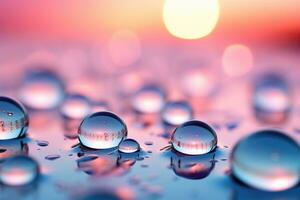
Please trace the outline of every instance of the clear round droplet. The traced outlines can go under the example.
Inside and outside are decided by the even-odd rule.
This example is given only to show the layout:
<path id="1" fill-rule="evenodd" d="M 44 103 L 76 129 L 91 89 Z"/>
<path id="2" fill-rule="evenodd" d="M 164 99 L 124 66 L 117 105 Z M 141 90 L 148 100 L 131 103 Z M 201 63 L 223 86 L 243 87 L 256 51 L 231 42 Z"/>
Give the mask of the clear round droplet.
<path id="1" fill-rule="evenodd" d="M 270 123 L 275 123 L 284 121 L 288 116 L 291 110 L 291 96 L 289 88 L 285 81 L 278 75 L 272 74 L 268 74 L 261 78 L 256 84 L 254 89 L 253 100 L 253 107 L 257 118 L 262 121 Z"/>
<path id="2" fill-rule="evenodd" d="M 217 144 L 217 136 L 214 130 L 207 124 L 203 122 L 195 120 L 191 121 L 186 122 L 177 128 L 175 130 L 171 138 L 171 143 L 173 148 L 177 151 L 184 154 L 191 155 L 199 155 L 208 153 L 215 149 Z"/>
<path id="3" fill-rule="evenodd" d="M 106 112 L 98 112 L 88 116 L 82 121 L 79 128 L 78 133 L 79 140 L 82 145 L 89 148 L 98 149 L 105 149 L 114 148 L 118 146 L 121 142 L 127 135 L 127 128 L 125 123 L 116 115 L 110 112 Z"/>
<path id="4" fill-rule="evenodd" d="M 3 184 L 13 186 L 18 186 L 25 185 L 31 183 L 35 180 L 36 180 L 39 174 L 39 167 L 37 162 L 31 158 L 27 156 L 22 155 L 18 155 L 18 156 L 11 157 L 5 160 L 0 166 L 0 180 Z"/>
<path id="5" fill-rule="evenodd" d="M 27 131 L 29 122 L 27 111 L 25 109 L 21 104 L 10 98 L 6 97 L 0 97 L 0 140 L 14 139 L 25 135 Z M 10 113 L 12 114 L 7 114 Z"/>
<path id="6" fill-rule="evenodd" d="M 300 179 L 300 147 L 295 141 L 282 132 L 275 130 L 262 130 L 248 136 L 237 143 L 231 154 L 231 167 L 233 176 L 247 185 L 259 189 L 269 191 L 282 191 L 291 188 L 299 183 Z"/>
<path id="7" fill-rule="evenodd" d="M 177 126 L 192 119 L 193 115 L 193 112 L 191 107 L 188 102 L 182 101 L 176 101 L 172 102 L 168 102 L 165 106 L 162 112 L 162 119 L 164 123 L 168 125 Z"/>
<path id="8" fill-rule="evenodd" d="M 60 109 L 60 112 L 63 117 L 67 119 L 82 119 L 91 113 L 91 104 L 90 100 L 86 97 L 82 95 L 76 94 L 71 94 L 66 97 L 66 98 Z"/>
<path id="9" fill-rule="evenodd" d="M 165 95 L 164 91 L 160 88 L 156 86 L 151 85 L 147 85 L 138 90 L 134 95 L 134 96 L 132 100 L 132 105 L 135 111 L 139 112 L 140 113 L 151 114 L 160 112 L 165 104 Z"/>
<path id="10" fill-rule="evenodd" d="M 131 153 L 138 152 L 140 150 L 140 146 L 138 142 L 136 140 L 132 139 L 126 139 L 122 141 L 119 146 L 119 151 L 123 153 Z"/>
<path id="11" fill-rule="evenodd" d="M 24 103 L 26 107 L 31 108 L 29 109 L 46 110 L 53 109 L 57 107 L 63 102 L 65 95 L 65 91 L 63 81 L 54 73 L 50 71 L 46 70 L 35 70 L 31 71 L 25 75 L 24 79 L 20 88 L 19 94 L 20 100 Z"/>

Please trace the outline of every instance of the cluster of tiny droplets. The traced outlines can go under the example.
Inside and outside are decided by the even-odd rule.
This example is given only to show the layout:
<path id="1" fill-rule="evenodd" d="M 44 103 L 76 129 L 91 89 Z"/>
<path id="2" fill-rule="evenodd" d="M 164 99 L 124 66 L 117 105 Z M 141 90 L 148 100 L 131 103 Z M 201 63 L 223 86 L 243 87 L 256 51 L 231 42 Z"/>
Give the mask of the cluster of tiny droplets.
<path id="1" fill-rule="evenodd" d="M 85 118 L 80 125 L 78 132 L 78 136 L 81 144 L 84 146 L 95 149 L 105 149 L 114 148 L 118 146 L 121 142 L 127 135 L 127 128 L 124 122 L 116 115 L 110 112 L 98 112 L 90 115 Z"/>
<path id="2" fill-rule="evenodd" d="M 184 154 L 191 155 L 198 155 L 205 154 L 215 149 L 217 144 L 217 136 L 214 130 L 207 124 L 203 122 L 194 120 L 195 121 L 189 121 L 176 128 L 173 134 L 172 133 L 171 141 L 172 147 L 177 151 Z"/>
<path id="3" fill-rule="evenodd" d="M 234 178 L 235 177 L 242 182 L 252 187 L 268 191 L 280 191 L 289 189 L 299 183 L 300 179 L 300 148 L 298 144 L 284 133 L 276 130 L 263 130 L 252 134 L 238 142 L 231 154 L 231 167 Z"/>
<path id="4" fill-rule="evenodd" d="M 27 156 L 22 155 L 18 155 L 18 156 L 9 157 L 1 164 L 0 169 L 0 182 L 6 185 L 13 186 L 20 186 L 29 184 L 36 180 L 39 174 L 39 167 L 37 162 L 31 158 Z"/>
<path id="5" fill-rule="evenodd" d="M 7 97 L 0 97 L 0 140 L 4 140 L 17 138 L 22 136 L 26 134 L 28 127 L 29 121 L 27 112 L 23 106 L 19 103 L 12 99 Z"/>
<path id="6" fill-rule="evenodd" d="M 57 108 L 63 101 L 65 97 L 65 89 L 63 81 L 54 73 L 50 71 L 40 69 L 42 70 L 37 70 L 29 71 L 24 78 L 23 82 L 20 88 L 19 95 L 20 100 L 25 104 L 25 106 L 31 109 L 42 110 L 47 110 Z"/>

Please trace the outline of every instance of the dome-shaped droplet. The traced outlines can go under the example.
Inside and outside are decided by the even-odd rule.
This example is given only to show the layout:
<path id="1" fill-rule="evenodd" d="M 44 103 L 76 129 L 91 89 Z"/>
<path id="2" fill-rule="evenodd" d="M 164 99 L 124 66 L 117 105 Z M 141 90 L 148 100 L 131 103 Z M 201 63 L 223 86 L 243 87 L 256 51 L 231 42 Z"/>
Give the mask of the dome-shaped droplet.
<path id="1" fill-rule="evenodd" d="M 0 166 L 0 180 L 3 184 L 13 186 L 19 186 L 28 184 L 34 181 L 38 177 L 39 173 L 39 167 L 37 162 L 31 158 L 27 156 L 20 155 L 18 156 L 11 157 L 5 160 Z"/>
<path id="2" fill-rule="evenodd" d="M 138 142 L 136 140 L 132 139 L 126 139 L 122 141 L 119 146 L 119 151 L 123 153 L 132 153 L 136 152 L 140 150 L 140 146 Z"/>
<path id="3" fill-rule="evenodd" d="M 60 109 L 61 114 L 64 118 L 69 119 L 82 119 L 91 113 L 91 104 L 90 100 L 86 97 L 78 94 L 71 94 L 66 97 L 66 98 Z"/>
<path id="4" fill-rule="evenodd" d="M 165 95 L 164 91 L 160 88 L 156 86 L 150 85 L 143 87 L 136 92 L 133 98 L 132 103 L 134 110 L 140 113 L 151 114 L 160 112 L 163 107 L 165 103 Z"/>
<path id="5" fill-rule="evenodd" d="M 108 112 L 98 112 L 93 114 L 86 117 L 81 123 L 78 132 L 78 136 L 81 144 L 84 146 L 95 149 L 107 149 L 117 147 L 120 143 L 127 135 L 127 128 L 124 122 L 116 115 L 112 113 Z"/>
<path id="6" fill-rule="evenodd" d="M 37 70 L 27 73 L 24 79 L 19 92 L 20 100 L 28 107 L 32 109 L 40 109 L 42 110 L 53 109 L 59 106 L 63 101 L 65 94 L 64 85 L 62 81 L 57 75 L 50 71 L 44 70 Z"/>
<path id="7" fill-rule="evenodd" d="M 283 121 L 286 119 L 291 109 L 291 96 L 289 88 L 285 81 L 278 75 L 273 74 L 269 74 L 262 77 L 256 84 L 254 89 L 253 100 L 253 107 L 257 118 L 262 121 L 267 122 L 275 123 Z"/>
<path id="8" fill-rule="evenodd" d="M 207 124 L 203 122 L 194 120 L 195 121 L 189 121 L 176 128 L 171 138 L 171 143 L 173 148 L 179 152 L 184 154 L 191 155 L 198 155 L 205 154 L 215 149 L 217 144 L 217 136 L 214 130 Z"/>
<path id="9" fill-rule="evenodd" d="M 0 140 L 4 140 L 17 138 L 23 136 L 27 131 L 29 122 L 27 112 L 21 104 L 10 98 L 6 97 L 0 97 Z"/>
<path id="10" fill-rule="evenodd" d="M 236 178 L 247 185 L 258 189 L 270 191 L 280 191 L 288 189 L 299 183 L 300 177 L 300 147 L 295 141 L 280 131 L 274 130 L 262 130 L 251 135 L 240 141 L 233 150 L 231 156 L 231 167 L 233 175 Z"/>
<path id="11" fill-rule="evenodd" d="M 188 121 L 192 119 L 193 115 L 193 112 L 191 106 L 187 103 L 189 102 L 181 101 L 176 101 L 172 102 L 168 102 L 165 106 L 162 112 L 162 121 L 168 125 L 176 126 Z"/>

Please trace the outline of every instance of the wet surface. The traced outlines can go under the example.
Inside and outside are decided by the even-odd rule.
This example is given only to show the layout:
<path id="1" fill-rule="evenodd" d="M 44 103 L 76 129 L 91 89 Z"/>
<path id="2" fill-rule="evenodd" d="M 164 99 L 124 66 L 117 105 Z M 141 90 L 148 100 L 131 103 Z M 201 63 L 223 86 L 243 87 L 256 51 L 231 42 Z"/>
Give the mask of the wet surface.
<path id="1" fill-rule="evenodd" d="M 178 100 L 184 99 L 192 105 L 193 109 L 194 119 L 204 121 L 214 127 L 218 137 L 217 148 L 212 152 L 201 156 L 186 156 L 170 149 L 160 150 L 169 145 L 171 133 L 174 129 L 165 126 L 161 119 L 160 113 L 137 113 L 132 106 L 131 98 L 134 93 L 121 89 L 124 93 L 120 94 L 120 88 L 117 82 L 123 79 L 124 74 L 135 73 L 140 74 L 138 70 L 130 69 L 125 73 L 108 72 L 92 65 L 85 69 L 82 75 L 76 78 L 70 77 L 57 68 L 53 67 L 65 79 L 67 91 L 79 92 L 96 102 L 104 101 L 109 103 L 110 110 L 115 113 L 126 123 L 128 130 L 127 137 L 135 140 L 141 145 L 141 151 L 128 154 L 120 152 L 116 149 L 94 150 L 78 145 L 79 141 L 76 137 L 76 125 L 74 129 L 65 129 L 65 119 L 61 114 L 59 108 L 43 111 L 29 110 L 30 124 L 27 136 L 16 140 L 6 141 L 0 141 L 0 165 L 4 159 L 14 155 L 25 154 L 34 158 L 39 163 L 41 177 L 29 185 L 18 187 L 0 185 L 0 199 L 56 199 L 60 200 L 71 199 L 113 198 L 120 199 L 245 199 L 297 199 L 300 195 L 300 190 L 299 186 L 283 192 L 271 193 L 257 190 L 246 186 L 231 178 L 230 174 L 229 155 L 237 141 L 256 130 L 264 128 L 277 127 L 282 128 L 291 137 L 300 143 L 299 124 L 300 116 L 299 112 L 300 108 L 299 98 L 300 86 L 299 82 L 300 70 L 289 71 L 284 69 L 286 74 L 293 73 L 289 80 L 293 88 L 293 106 L 288 119 L 283 122 L 272 124 L 267 124 L 256 118 L 252 108 L 249 89 L 252 85 L 253 78 L 260 69 L 250 73 L 244 78 L 212 78 L 214 87 L 200 94 L 207 97 L 191 96 L 195 91 L 189 87 L 189 83 L 184 83 L 187 94 L 180 92 L 179 80 L 182 74 L 177 72 L 171 76 L 166 73 L 166 69 L 147 68 L 143 69 L 157 74 L 157 70 L 161 72 L 154 80 L 163 88 L 168 89 L 166 98 Z M 17 97 L 15 89 L 19 87 L 17 83 L 3 79 L 1 83 L 1 95 Z M 11 58 L 10 63 L 22 63 L 28 53 L 19 52 Z M 280 62 L 282 64 L 300 65 L 299 59 L 292 56 Z M 19 68 L 15 65 L 13 76 L 20 77 L 24 72 L 25 68 Z M 262 65 L 267 61 L 259 60 L 257 66 Z M 184 69 L 177 67 L 174 71 L 183 71 Z M 66 132 L 70 133 L 74 137 L 67 137 Z M 4 67 L 3 73 L 9 74 Z M 78 85 L 85 85 L 82 90 Z M 83 70 L 79 67 L 73 71 Z M 58 51 L 63 52 L 63 48 Z"/>

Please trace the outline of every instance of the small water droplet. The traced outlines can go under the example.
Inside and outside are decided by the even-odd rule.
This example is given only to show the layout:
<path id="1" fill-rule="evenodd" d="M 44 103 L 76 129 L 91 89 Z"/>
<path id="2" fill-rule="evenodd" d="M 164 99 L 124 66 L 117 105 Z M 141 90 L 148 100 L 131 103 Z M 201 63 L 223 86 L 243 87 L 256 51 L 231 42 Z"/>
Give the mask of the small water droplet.
<path id="1" fill-rule="evenodd" d="M 61 155 L 53 154 L 51 155 L 47 155 L 45 158 L 45 159 L 50 160 L 55 160 L 61 157 L 59 156 Z"/>
<path id="2" fill-rule="evenodd" d="M 140 146 L 138 142 L 136 140 L 132 139 L 126 139 L 122 141 L 119 146 L 118 150 L 123 153 L 131 153 L 138 152 L 140 150 Z"/>
<path id="3" fill-rule="evenodd" d="M 193 116 L 193 112 L 191 106 L 185 101 L 175 101 L 173 102 L 168 102 L 165 106 L 162 112 L 162 118 L 163 122 L 167 125 L 176 126 L 180 125 L 185 122 L 191 120 Z"/>
<path id="4" fill-rule="evenodd" d="M 145 141 L 144 144 L 148 146 L 154 145 L 153 144 L 153 142 L 151 141 Z"/>
<path id="5" fill-rule="evenodd" d="M 40 140 L 35 141 L 37 142 L 38 146 L 45 147 L 49 145 L 49 142 L 48 141 Z"/>
<path id="6" fill-rule="evenodd" d="M 105 149 L 114 148 L 118 146 L 121 142 L 127 135 L 127 128 L 124 122 L 116 115 L 110 112 L 106 112 L 99 112 L 88 116 L 83 120 L 79 128 L 78 135 L 81 144 L 86 147 L 96 149 Z"/>
<path id="7" fill-rule="evenodd" d="M 0 153 L 3 153 L 7 151 L 7 149 L 0 149 Z"/>
<path id="8" fill-rule="evenodd" d="M 255 113 L 256 118 L 261 121 L 268 123 L 280 123 L 284 122 L 287 118 L 291 110 L 291 93 L 289 88 L 287 84 L 283 78 L 279 75 L 275 74 L 266 74 L 265 76 L 261 77 L 261 79 L 257 81 L 254 89 L 253 100 L 253 106 Z"/>
<path id="9" fill-rule="evenodd" d="M 177 128 L 175 130 L 173 134 L 171 139 L 171 143 L 174 149 L 179 152 L 184 154 L 191 155 L 196 155 L 205 154 L 215 149 L 217 144 L 217 136 L 214 130 L 207 124 L 203 122 L 194 120 L 195 121 L 190 121 L 183 124 Z"/>
<path id="10" fill-rule="evenodd" d="M 45 110 L 57 108 L 63 101 L 65 97 L 65 89 L 63 81 L 56 74 L 51 71 L 40 69 L 36 69 L 28 72 L 25 76 L 19 92 L 19 97 L 24 104 L 28 107 L 32 109 L 40 109 Z"/>
<path id="11" fill-rule="evenodd" d="M 132 103 L 134 110 L 140 113 L 150 114 L 151 113 L 156 113 L 160 112 L 163 107 L 165 103 L 165 95 L 164 91 L 160 88 L 156 86 L 151 85 L 147 85 L 138 90 L 134 96 Z"/>

